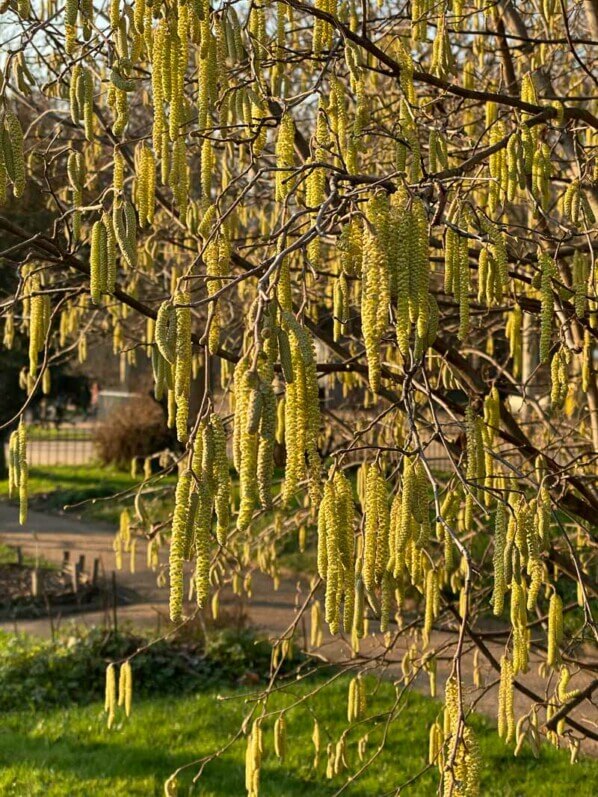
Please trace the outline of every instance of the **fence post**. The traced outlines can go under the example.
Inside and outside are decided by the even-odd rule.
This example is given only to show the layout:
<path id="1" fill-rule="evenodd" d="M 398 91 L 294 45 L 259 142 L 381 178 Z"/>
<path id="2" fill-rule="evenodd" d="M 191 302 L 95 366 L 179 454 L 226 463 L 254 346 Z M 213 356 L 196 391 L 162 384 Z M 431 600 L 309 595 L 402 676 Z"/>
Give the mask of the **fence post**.
<path id="1" fill-rule="evenodd" d="M 78 592 L 79 572 L 79 566 L 76 562 L 71 568 L 72 584 L 74 594 Z"/>
<path id="2" fill-rule="evenodd" d="M 117 618 L 117 592 L 116 577 L 116 573 L 113 569 L 112 574 L 112 582 L 113 604 L 113 615 L 114 629 L 115 635 L 118 631 Z"/>

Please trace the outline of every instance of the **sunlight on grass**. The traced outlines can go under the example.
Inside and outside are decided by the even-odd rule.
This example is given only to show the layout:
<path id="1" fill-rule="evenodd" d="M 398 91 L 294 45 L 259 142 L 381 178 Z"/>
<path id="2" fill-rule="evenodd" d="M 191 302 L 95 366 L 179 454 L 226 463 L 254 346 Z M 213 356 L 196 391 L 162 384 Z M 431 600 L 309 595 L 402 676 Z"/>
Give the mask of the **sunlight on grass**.
<path id="1" fill-rule="evenodd" d="M 132 496 L 119 497 L 119 494 L 132 489 L 139 484 L 139 479 L 131 477 L 130 473 L 111 467 L 77 465 L 75 466 L 43 466 L 31 468 L 29 476 L 29 495 L 35 509 L 35 498 L 42 499 L 44 508 L 55 511 L 63 510 L 65 506 L 73 507 L 73 514 L 81 514 L 87 519 L 101 520 L 112 523 L 116 522 L 122 507 L 132 505 Z M 174 477 L 159 477 L 152 481 L 150 488 L 154 486 L 158 488 L 174 485 Z M 8 494 L 8 480 L 0 480 L 0 498 L 6 498 Z M 116 495 L 116 500 L 101 500 L 111 498 Z"/>
<path id="2" fill-rule="evenodd" d="M 237 731 L 248 708 L 241 691 L 225 693 L 238 699 L 221 701 L 215 691 L 189 696 L 148 700 L 135 704 L 132 718 L 108 732 L 101 705 L 50 711 L 37 714 L 10 713 L 4 716 L 0 736 L 0 792 L 9 795 L 110 795 L 116 797 L 163 794 L 163 782 L 176 768 L 216 751 Z M 359 737 L 369 731 L 368 754 L 372 754 L 381 738 L 385 716 L 358 726 L 348 734 L 348 772 L 329 781 L 325 779 L 327 741 L 336 742 L 345 728 L 347 678 L 343 678 L 288 714 L 288 757 L 283 766 L 273 755 L 272 731 L 274 716 L 265 721 L 266 754 L 262 773 L 260 797 L 311 795 L 332 795 L 359 765 L 356 748 Z M 480 737 L 484 760 L 482 794 L 506 797 L 529 794 L 539 797 L 572 792 L 581 797 L 593 795 L 598 772 L 598 762 L 586 759 L 571 768 L 567 754 L 545 747 L 538 762 L 526 748 L 518 758 L 496 736 L 496 732 L 482 719 L 473 720 Z M 359 797 L 385 794 L 418 773 L 426 764 L 429 726 L 441 708 L 437 702 L 413 694 L 389 727 L 387 747 L 368 771 L 345 792 Z M 192 794 L 215 797 L 244 794 L 244 742 L 242 738 L 221 756 L 209 763 Z M 394 687 L 369 679 L 369 714 L 386 711 L 392 702 Z M 405 793 L 422 797 L 434 794 L 438 776 L 429 769 Z M 274 695 L 268 703 L 269 711 L 284 707 L 310 688 L 293 685 L 287 693 Z M 323 749 L 317 771 L 313 767 L 312 726 L 315 715 L 322 727 Z M 179 794 L 187 794 L 197 767 L 190 767 L 180 779 Z M 502 775 L 497 786 L 496 772 Z"/>

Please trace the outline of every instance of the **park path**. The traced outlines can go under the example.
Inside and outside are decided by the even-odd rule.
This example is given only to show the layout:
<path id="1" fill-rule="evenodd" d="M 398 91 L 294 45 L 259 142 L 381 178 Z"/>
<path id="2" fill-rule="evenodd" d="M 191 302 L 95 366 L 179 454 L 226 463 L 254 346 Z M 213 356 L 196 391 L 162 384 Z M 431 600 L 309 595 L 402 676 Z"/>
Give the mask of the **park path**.
<path id="1" fill-rule="evenodd" d="M 84 553 L 88 562 L 99 557 L 104 574 L 109 576 L 114 568 L 114 555 L 112 548 L 114 528 L 106 524 L 93 523 L 62 515 L 31 511 L 26 528 L 19 527 L 17 507 L 0 502 L 0 542 L 21 546 L 25 554 L 39 555 L 49 561 L 61 563 L 64 550 L 71 550 L 71 560 Z M 242 601 L 227 591 L 222 593 L 221 604 L 224 611 L 245 612 L 251 624 L 273 639 L 279 638 L 295 620 L 298 607 L 302 606 L 309 593 L 308 579 L 301 576 L 286 576 L 281 579 L 279 588 L 275 591 L 271 579 L 257 572 L 253 579 L 251 599 Z M 167 630 L 170 626 L 168 618 L 168 590 L 157 586 L 156 575 L 145 568 L 145 549 L 140 545 L 136 555 L 136 572 L 117 571 L 118 584 L 132 593 L 132 603 L 117 606 L 118 623 Z M 481 658 L 483 679 L 489 688 L 485 691 L 473 688 L 473 648 L 466 645 L 462 662 L 462 672 L 468 696 L 476 699 L 476 709 L 495 720 L 497 708 L 497 673 Z M 373 633 L 362 641 L 361 653 L 377 657 L 377 671 L 398 681 L 402 676 L 400 663 L 411 641 L 407 635 L 400 637 L 392 652 L 386 653 L 380 634 Z M 325 634 L 323 643 L 316 653 L 324 659 L 351 668 L 356 662 L 347 641 Z M 437 659 L 439 685 L 445 680 L 451 668 L 451 657 L 457 637 L 456 631 L 433 631 L 430 643 L 431 648 L 447 647 L 446 653 Z M 3 621 L 0 628 L 49 637 L 53 629 L 47 617 L 34 620 Z M 539 657 L 532 655 L 529 672 L 517 679 L 540 696 L 545 696 L 546 681 L 538 675 Z M 69 620 L 88 626 L 112 622 L 112 612 L 106 610 L 85 612 L 71 616 Z M 596 727 L 598 723 L 598 710 L 586 701 L 573 712 L 572 717 Z M 299 621 L 296 638 L 301 646 L 307 648 L 309 637 L 309 611 Z M 529 710 L 530 699 L 516 691 L 515 704 L 517 717 Z M 500 660 L 504 644 L 485 639 L 486 645 L 496 660 Z M 591 680 L 589 675 L 580 672 L 572 679 L 570 688 L 582 688 Z M 416 680 L 417 689 L 429 695 L 428 677 L 421 673 Z M 598 742 L 584 745 L 586 751 L 598 756 Z"/>

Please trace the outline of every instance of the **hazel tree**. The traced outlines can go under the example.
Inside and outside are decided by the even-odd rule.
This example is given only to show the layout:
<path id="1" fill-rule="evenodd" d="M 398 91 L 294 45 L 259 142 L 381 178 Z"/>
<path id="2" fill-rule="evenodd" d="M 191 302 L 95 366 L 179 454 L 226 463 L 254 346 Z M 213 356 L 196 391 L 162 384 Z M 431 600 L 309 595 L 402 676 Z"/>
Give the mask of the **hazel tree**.
<path id="1" fill-rule="evenodd" d="M 596 220 L 598 212 L 598 7 L 594 0 L 393 2 L 153 0 L 79 0 L 3 0 L 0 10 L 3 41 L 0 168 L 2 268 L 13 274 L 14 293 L 1 296 L 5 348 L 24 335 L 30 359 L 21 376 L 26 398 L 10 420 L 10 484 L 27 519 L 27 450 L 24 411 L 37 392 L 50 390 L 52 364 L 73 357 L 84 362 L 89 344 L 110 334 L 122 371 L 143 357 L 151 361 L 156 399 L 164 403 L 179 447 L 158 454 L 160 473 L 148 466 L 136 492 L 134 517 L 124 516 L 114 544 L 118 559 L 137 542 L 147 545 L 148 563 L 170 590 L 170 618 L 178 624 L 210 604 L 215 612 L 221 588 L 250 593 L 252 574 L 261 571 L 279 583 L 279 553 L 290 537 L 317 545 L 317 566 L 296 618 L 274 647 L 272 681 L 256 698 L 240 732 L 247 734 L 247 793 L 257 796 L 267 724 L 274 728 L 274 750 L 282 759 L 293 711 L 279 716 L 267 707 L 280 662 L 289 655 L 302 615 L 311 619 L 311 646 L 318 649 L 325 634 L 345 639 L 351 651 L 347 730 L 328 752 L 327 776 L 339 774 L 368 714 L 366 681 L 359 670 L 376 673 L 401 652 L 405 686 L 425 671 L 435 695 L 437 671 L 445 708 L 430 730 L 430 764 L 438 767 L 440 794 L 478 795 L 481 758 L 471 723 L 463 660 L 475 648 L 474 678 L 480 690 L 480 661 L 495 673 L 499 735 L 513 748 L 567 745 L 574 760 L 584 740 L 598 738 L 594 725 L 571 715 L 598 686 L 587 651 L 595 643 L 598 426 Z M 168 523 L 150 518 L 143 495 L 168 473 L 179 474 Z M 27 229 L 14 220 L 13 208 L 34 192 L 52 218 L 45 229 Z M 117 702 L 131 706 L 130 669 L 124 669 L 119 702 L 112 668 L 106 693 L 111 723 Z M 541 694 L 526 686 L 525 674 L 533 665 L 546 685 Z M 375 654 L 359 648 L 370 631 L 378 633 Z M 514 692 L 528 698 L 528 712 L 515 715 Z M 313 735 L 317 762 L 321 743 L 317 720 Z M 191 584 L 197 608 L 185 600 Z M 493 615 L 501 630 L 486 631 Z"/>

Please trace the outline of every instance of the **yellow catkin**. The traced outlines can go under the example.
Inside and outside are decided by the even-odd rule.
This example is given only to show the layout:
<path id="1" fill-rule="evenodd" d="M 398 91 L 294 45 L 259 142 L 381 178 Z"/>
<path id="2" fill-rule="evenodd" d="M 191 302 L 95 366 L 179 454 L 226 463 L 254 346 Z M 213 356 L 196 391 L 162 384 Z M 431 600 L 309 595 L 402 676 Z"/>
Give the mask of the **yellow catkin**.
<path id="1" fill-rule="evenodd" d="M 292 116 L 288 112 L 283 114 L 280 124 L 276 146 L 276 165 L 275 196 L 277 200 L 282 202 L 289 194 L 292 188 L 292 182 L 290 179 L 294 164 L 294 148 L 295 126 Z"/>
<path id="2" fill-rule="evenodd" d="M 227 453 L 227 439 L 222 421 L 218 415 L 212 414 L 210 421 L 213 433 L 214 458 L 213 467 L 215 490 L 215 497 L 214 502 L 217 521 L 216 533 L 218 542 L 223 546 L 226 540 L 230 523 L 231 483 Z"/>
<path id="3" fill-rule="evenodd" d="M 20 198 L 24 193 L 26 182 L 24 153 L 23 150 L 23 133 L 19 119 L 14 112 L 8 111 L 4 117 L 4 126 L 2 135 L 3 161 L 13 185 L 13 193 L 16 198 Z"/>
<path id="4" fill-rule="evenodd" d="M 117 703 L 116 666 L 112 663 L 107 666 L 105 678 L 105 702 L 104 709 L 107 715 L 107 723 L 109 730 L 113 726 L 115 718 Z"/>
<path id="5" fill-rule="evenodd" d="M 350 630 L 353 624 L 354 604 L 354 539 L 353 535 L 354 513 L 352 493 L 350 484 L 345 476 L 337 472 L 329 478 L 325 485 L 323 498 L 320 504 L 318 516 L 318 541 L 317 560 L 319 573 L 326 583 L 325 609 L 326 620 L 333 634 L 338 633 L 341 623 L 341 607 L 344 600 L 344 613 L 342 621 L 345 630 Z"/>
<path id="6" fill-rule="evenodd" d="M 258 719 L 253 722 L 252 728 L 247 738 L 245 777 L 245 783 L 248 797 L 258 797 L 259 791 L 260 774 L 263 751 L 263 733 L 260 720 Z"/>
<path id="7" fill-rule="evenodd" d="M 547 639 L 548 643 L 547 662 L 549 666 L 556 668 L 560 663 L 560 655 L 559 646 L 563 637 L 563 605 L 560 596 L 554 591 L 550 598 L 548 614 L 548 628 Z"/>
<path id="8" fill-rule="evenodd" d="M 90 254 L 90 292 L 92 301 L 95 305 L 100 303 L 102 294 L 106 291 L 107 287 L 108 254 L 107 245 L 107 233 L 103 221 L 100 220 L 94 223 L 92 230 Z"/>
<path id="9" fill-rule="evenodd" d="M 316 600 L 312 603 L 310 618 L 310 649 L 316 649 L 321 646 L 323 638 L 322 625 L 322 613 L 320 601 Z"/>
<path id="10" fill-rule="evenodd" d="M 513 682 L 514 676 L 512 663 L 506 655 L 501 658 L 498 712 L 498 734 L 507 744 L 514 738 L 515 728 L 514 701 L 514 689 Z"/>
<path id="11" fill-rule="evenodd" d="M 207 604 L 209 593 L 210 543 L 210 532 L 212 521 L 212 497 L 210 493 L 209 483 L 205 480 L 205 474 L 198 488 L 199 499 L 195 516 L 194 533 L 194 544 L 196 563 L 194 579 L 197 605 L 202 608 Z"/>
<path id="12" fill-rule="evenodd" d="M 320 498 L 321 467 L 318 445 L 320 418 L 319 398 L 314 345 L 310 334 L 303 325 L 299 323 L 291 313 L 285 312 L 282 317 L 283 327 L 289 336 L 291 348 L 292 368 L 294 376 L 292 383 L 287 384 L 285 396 L 285 442 L 287 453 L 287 460 L 283 490 L 283 502 L 287 504 L 295 492 L 300 481 L 304 478 L 306 470 L 305 461 L 307 456 L 307 473 L 309 481 L 310 496 L 316 501 Z"/>
<path id="13" fill-rule="evenodd" d="M 438 574 L 436 570 L 430 569 L 427 574 L 426 579 L 425 602 L 424 639 L 424 644 L 428 643 L 433 624 L 439 612 L 440 596 L 440 589 L 439 585 Z"/>
<path id="14" fill-rule="evenodd" d="M 118 698 L 118 705 L 124 707 L 125 714 L 126 718 L 130 716 L 132 703 L 132 669 L 130 661 L 128 660 L 121 665 L 119 673 Z"/>
<path id="15" fill-rule="evenodd" d="M 553 260 L 547 254 L 541 254 L 539 260 L 539 264 L 541 271 L 541 314 L 540 343 L 540 360 L 543 364 L 548 362 L 552 335 L 552 327 L 554 311 L 554 304 L 552 290 L 552 278 L 555 274 L 555 268 Z"/>
<path id="16" fill-rule="evenodd" d="M 381 582 L 383 574 L 387 567 L 389 554 L 389 535 L 390 517 L 385 480 L 378 466 L 374 465 L 368 471 L 365 500 L 364 556 L 363 579 L 366 590 L 373 591 Z"/>
<path id="17" fill-rule="evenodd" d="M 281 712 L 275 721 L 274 730 L 274 748 L 276 756 L 278 757 L 280 761 L 284 761 L 286 753 L 286 737 L 287 733 L 286 722 L 286 718 L 284 712 Z"/>
<path id="18" fill-rule="evenodd" d="M 316 718 L 314 722 L 312 734 L 312 741 L 314 749 L 314 754 L 313 767 L 317 768 L 319 761 L 319 757 L 321 750 L 321 733 L 319 724 Z"/>
<path id="19" fill-rule="evenodd" d="M 170 573 L 170 617 L 172 622 L 179 623 L 182 618 L 183 596 L 183 569 L 185 546 L 186 527 L 188 519 L 189 506 L 188 507 L 192 476 L 190 471 L 186 471 L 179 478 L 177 484 L 171 532 L 169 569 Z"/>
<path id="20" fill-rule="evenodd" d="M 18 495 L 19 499 L 19 524 L 24 525 L 27 519 L 28 491 L 27 437 L 25 422 L 21 419 L 18 428 L 11 435 L 9 441 L 9 456 L 8 460 L 9 476 L 9 498 Z"/>
<path id="21" fill-rule="evenodd" d="M 362 317 L 362 328 L 367 356 L 370 387 L 374 393 L 378 392 L 381 382 L 381 340 L 387 325 L 390 294 L 390 275 L 388 259 L 383 240 L 385 220 L 385 215 L 382 201 L 375 197 L 368 204 L 368 223 L 364 231 L 363 245 L 361 313 Z"/>
<path id="22" fill-rule="evenodd" d="M 565 703 L 575 698 L 579 694 L 579 690 L 569 690 L 567 689 L 571 676 L 570 672 L 567 666 L 562 666 L 557 687 L 557 695 L 560 702 Z"/>
<path id="23" fill-rule="evenodd" d="M 492 598 L 493 612 L 496 617 L 502 614 L 504 606 L 504 598 L 507 588 L 505 569 L 505 560 L 507 517 L 504 505 L 500 503 L 497 508 L 494 524 L 494 553 L 493 557 L 494 585 Z"/>
<path id="24" fill-rule="evenodd" d="M 430 728 L 429 737 L 428 763 L 432 765 L 436 765 L 440 763 L 444 741 L 443 729 L 440 723 L 436 720 Z"/>
<path id="25" fill-rule="evenodd" d="M 251 520 L 258 498 L 257 467 L 258 445 L 257 434 L 249 431 L 248 424 L 248 416 L 250 409 L 250 399 L 259 379 L 255 372 L 248 369 L 248 363 L 242 359 L 235 370 L 235 411 L 234 434 L 233 442 L 235 467 L 239 474 L 240 500 L 239 512 L 237 519 L 237 527 L 242 530 L 247 528 Z"/>
<path id="26" fill-rule="evenodd" d="M 176 328 L 175 349 L 174 382 L 174 390 L 176 405 L 176 421 L 177 437 L 180 442 L 185 442 L 188 437 L 189 396 L 190 392 L 192 343 L 191 338 L 191 311 L 189 304 L 191 300 L 190 295 L 187 291 L 179 291 L 174 299 Z"/>

